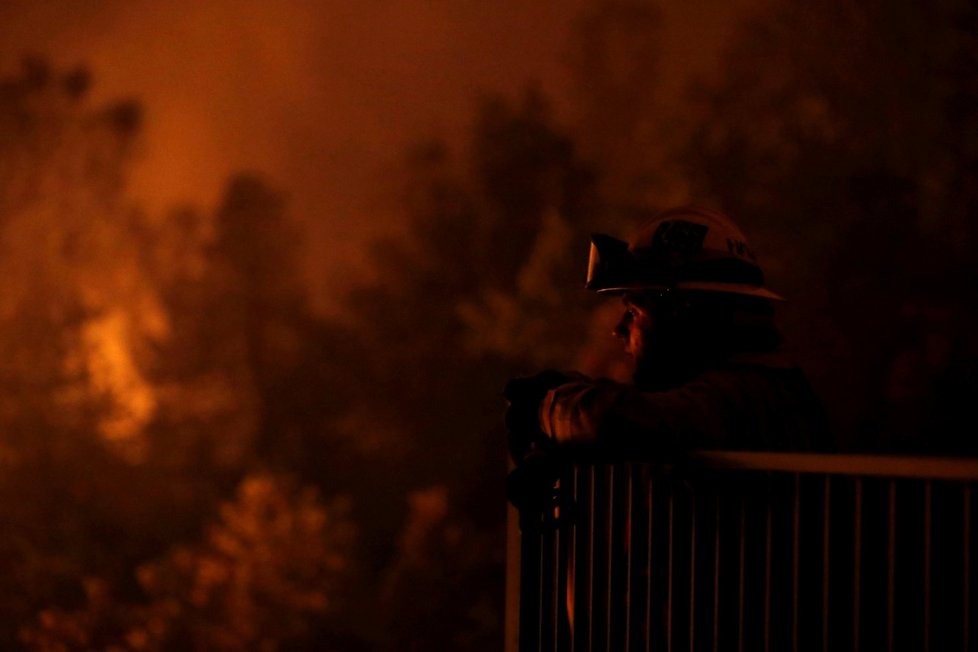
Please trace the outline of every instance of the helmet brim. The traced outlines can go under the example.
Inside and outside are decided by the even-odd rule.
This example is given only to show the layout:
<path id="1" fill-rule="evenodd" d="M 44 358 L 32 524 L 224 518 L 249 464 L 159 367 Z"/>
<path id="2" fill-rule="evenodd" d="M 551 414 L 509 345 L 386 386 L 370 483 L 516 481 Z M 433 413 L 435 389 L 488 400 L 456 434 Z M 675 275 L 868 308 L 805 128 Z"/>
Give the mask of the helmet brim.
<path id="1" fill-rule="evenodd" d="M 621 295 L 630 292 L 673 290 L 724 293 L 755 297 L 781 302 L 787 301 L 782 296 L 763 287 L 746 284 L 696 281 L 680 282 L 673 286 L 662 284 L 649 284 L 645 283 L 623 284 L 612 287 L 603 287 L 595 290 L 598 294 Z"/>

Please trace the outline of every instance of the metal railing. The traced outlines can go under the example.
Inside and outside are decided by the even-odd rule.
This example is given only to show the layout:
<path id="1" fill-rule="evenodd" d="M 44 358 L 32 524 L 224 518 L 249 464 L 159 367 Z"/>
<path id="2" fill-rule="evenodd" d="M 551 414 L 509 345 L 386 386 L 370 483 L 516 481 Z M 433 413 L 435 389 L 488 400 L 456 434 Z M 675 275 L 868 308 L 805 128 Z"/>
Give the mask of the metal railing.
<path id="1" fill-rule="evenodd" d="M 523 508 L 519 525 L 511 509 L 507 652 L 592 652 L 700 650 L 774 651 L 789 650 L 975 650 L 973 492 L 978 476 L 978 460 L 849 455 L 713 452 L 694 454 L 669 466 L 638 463 L 569 464 L 557 470 L 552 492 L 535 506 Z"/>

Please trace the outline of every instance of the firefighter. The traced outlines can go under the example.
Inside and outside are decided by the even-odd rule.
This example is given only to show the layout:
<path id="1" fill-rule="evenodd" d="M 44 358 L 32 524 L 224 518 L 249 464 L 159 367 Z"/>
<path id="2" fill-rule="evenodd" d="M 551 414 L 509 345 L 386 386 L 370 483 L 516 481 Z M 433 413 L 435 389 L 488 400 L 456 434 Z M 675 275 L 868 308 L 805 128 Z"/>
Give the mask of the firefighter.
<path id="1" fill-rule="evenodd" d="M 820 405 L 802 372 L 782 349 L 782 339 L 774 323 L 774 305 L 784 299 L 765 287 L 763 273 L 742 231 L 725 214 L 703 207 L 683 207 L 662 212 L 640 228 L 631 244 L 606 235 L 593 235 L 586 289 L 621 298 L 624 313 L 614 332 L 633 362 L 633 381 L 627 384 L 570 373 L 550 371 L 509 382 L 504 393 L 511 403 L 506 416 L 512 453 L 517 463 L 540 452 L 562 451 L 614 459 L 652 460 L 688 449 L 821 450 L 829 448 Z"/>

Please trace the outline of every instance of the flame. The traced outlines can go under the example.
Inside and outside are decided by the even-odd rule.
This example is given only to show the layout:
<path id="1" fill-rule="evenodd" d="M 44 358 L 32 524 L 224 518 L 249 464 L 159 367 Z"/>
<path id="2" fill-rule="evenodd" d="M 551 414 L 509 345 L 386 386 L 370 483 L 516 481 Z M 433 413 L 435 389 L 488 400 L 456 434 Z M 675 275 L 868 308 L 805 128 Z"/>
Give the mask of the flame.
<path id="1" fill-rule="evenodd" d="M 143 429 L 155 414 L 157 403 L 154 389 L 140 372 L 132 351 L 132 324 L 125 311 L 119 309 L 103 313 L 100 317 L 90 320 L 83 329 L 84 360 L 94 392 L 108 404 L 100 419 L 99 426 L 100 432 L 107 441 L 124 443 L 137 450 Z"/>

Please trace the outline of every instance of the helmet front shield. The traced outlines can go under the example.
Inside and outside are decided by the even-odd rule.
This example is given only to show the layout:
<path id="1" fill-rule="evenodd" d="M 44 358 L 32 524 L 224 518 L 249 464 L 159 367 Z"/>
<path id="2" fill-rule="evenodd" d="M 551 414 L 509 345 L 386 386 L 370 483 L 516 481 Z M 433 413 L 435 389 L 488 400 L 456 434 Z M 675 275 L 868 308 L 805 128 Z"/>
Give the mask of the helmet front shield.
<path id="1" fill-rule="evenodd" d="M 628 243 L 608 235 L 600 234 L 592 234 L 591 240 L 586 289 L 598 292 L 620 288 L 634 281 L 635 264 Z"/>

